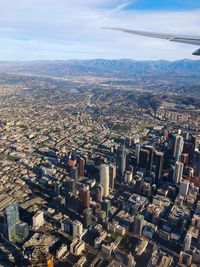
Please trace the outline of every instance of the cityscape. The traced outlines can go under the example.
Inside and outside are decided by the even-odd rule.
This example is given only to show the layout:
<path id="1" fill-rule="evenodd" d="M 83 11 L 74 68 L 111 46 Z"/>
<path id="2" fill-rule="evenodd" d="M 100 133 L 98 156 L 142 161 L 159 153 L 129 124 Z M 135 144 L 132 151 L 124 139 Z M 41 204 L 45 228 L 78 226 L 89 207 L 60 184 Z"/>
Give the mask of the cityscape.
<path id="1" fill-rule="evenodd" d="M 130 78 L 75 75 L 64 77 L 47 77 L 15 73 L 1 73 L 0 95 L 1 118 L 0 139 L 1 188 L 0 201 L 1 222 L 0 249 L 0 261 L 3 266 L 154 266 L 200 266 L 200 200 L 199 196 L 200 170 L 199 104 L 195 97 L 199 91 L 193 86 L 194 94 L 185 92 L 183 101 L 181 91 L 174 95 L 169 94 L 170 87 L 177 88 L 177 82 L 174 78 L 170 86 L 165 79 L 159 81 L 161 88 L 149 79 L 148 85 L 139 86 L 137 81 Z M 185 84 L 190 79 L 185 76 Z"/>
<path id="2" fill-rule="evenodd" d="M 66 0 L 0 0 L 0 267 L 200 267 L 200 62 L 199 58 L 200 52 L 200 2 L 196 0 Z"/>

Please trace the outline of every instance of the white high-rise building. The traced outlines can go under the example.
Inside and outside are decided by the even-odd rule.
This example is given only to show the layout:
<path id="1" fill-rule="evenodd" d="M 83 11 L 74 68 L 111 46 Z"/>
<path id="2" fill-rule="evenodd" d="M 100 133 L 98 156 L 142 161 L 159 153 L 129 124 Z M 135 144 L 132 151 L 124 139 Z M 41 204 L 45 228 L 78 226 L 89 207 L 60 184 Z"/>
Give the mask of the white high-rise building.
<path id="1" fill-rule="evenodd" d="M 190 250 L 192 237 L 190 233 L 188 232 L 185 237 L 183 247 L 183 249 L 185 252 Z"/>
<path id="2" fill-rule="evenodd" d="M 179 194 L 184 197 L 186 197 L 188 193 L 189 188 L 189 184 L 190 184 L 189 180 L 185 180 L 185 179 L 180 182 L 179 190 Z"/>
<path id="3" fill-rule="evenodd" d="M 76 220 L 73 222 L 73 237 L 77 237 L 77 238 L 81 239 L 83 232 L 83 225 L 80 221 Z"/>
<path id="4" fill-rule="evenodd" d="M 183 150 L 184 142 L 183 138 L 184 137 L 177 135 L 175 139 L 174 152 L 173 157 L 174 155 L 175 160 L 178 161 L 180 160 L 180 157 Z"/>
<path id="5" fill-rule="evenodd" d="M 173 178 L 174 183 L 179 184 L 181 182 L 183 173 L 184 164 L 180 162 L 177 161 L 175 165 L 174 173 Z"/>
<path id="6" fill-rule="evenodd" d="M 128 171 L 126 171 L 124 177 L 124 182 L 126 183 L 130 183 L 132 181 L 133 177 L 132 172 Z"/>
<path id="7" fill-rule="evenodd" d="M 110 179 L 109 174 L 109 165 L 103 164 L 101 164 L 100 173 L 100 184 L 102 185 L 103 189 L 103 196 L 107 197 L 109 194 L 109 177 Z"/>

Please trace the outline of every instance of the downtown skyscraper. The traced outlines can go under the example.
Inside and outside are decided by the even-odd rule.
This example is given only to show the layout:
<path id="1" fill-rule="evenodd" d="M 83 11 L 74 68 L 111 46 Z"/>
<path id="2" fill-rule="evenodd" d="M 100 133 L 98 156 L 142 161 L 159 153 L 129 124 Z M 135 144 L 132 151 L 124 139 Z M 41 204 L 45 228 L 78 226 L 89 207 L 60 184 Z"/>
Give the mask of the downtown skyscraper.
<path id="1" fill-rule="evenodd" d="M 16 238 L 16 226 L 20 219 L 19 218 L 19 208 L 17 203 L 15 201 L 14 203 L 7 207 L 4 211 L 4 229 L 6 238 L 10 241 L 14 241 Z"/>

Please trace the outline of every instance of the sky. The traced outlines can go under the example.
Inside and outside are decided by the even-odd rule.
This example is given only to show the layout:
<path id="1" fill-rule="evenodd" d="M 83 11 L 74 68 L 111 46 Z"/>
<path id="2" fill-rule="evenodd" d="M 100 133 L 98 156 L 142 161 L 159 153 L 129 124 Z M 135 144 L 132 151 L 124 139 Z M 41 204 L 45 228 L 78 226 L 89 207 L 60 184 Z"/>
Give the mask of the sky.
<path id="1" fill-rule="evenodd" d="M 200 0 L 5 0 L 0 0 L 0 61 L 5 60 L 15 61 L 28 60 L 56 60 L 79 59 L 95 59 L 99 58 L 112 59 L 128 58 L 136 60 L 156 60 L 160 59 L 171 60 L 176 60 L 185 58 L 196 59 L 200 58 L 192 56 L 192 52 L 198 49 L 198 46 L 170 42 L 163 40 L 137 36 L 115 31 L 102 30 L 101 27 L 118 27 L 138 30 L 142 30 L 169 33 L 192 34 L 200 36 L 199 26 L 200 24 Z"/>

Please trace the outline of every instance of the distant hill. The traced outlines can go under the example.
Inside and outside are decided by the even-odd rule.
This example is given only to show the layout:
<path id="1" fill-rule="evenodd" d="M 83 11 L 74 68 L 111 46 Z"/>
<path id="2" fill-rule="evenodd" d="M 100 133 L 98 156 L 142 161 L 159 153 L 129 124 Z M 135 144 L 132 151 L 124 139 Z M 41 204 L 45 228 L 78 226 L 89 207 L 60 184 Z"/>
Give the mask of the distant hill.
<path id="1" fill-rule="evenodd" d="M 98 59 L 94 60 L 79 60 L 57 61 L 38 61 L 16 62 L 12 62 L 0 61 L 0 72 L 11 73 L 15 73 L 30 74 L 34 75 L 55 77 L 76 76 L 102 76 L 133 77 L 137 75 L 166 76 L 166 75 L 173 76 L 193 76 L 200 77 L 200 61 L 194 60 L 181 60 L 172 62 L 160 60 L 161 61 L 136 61 L 127 59 L 115 60 L 111 60 Z"/>

